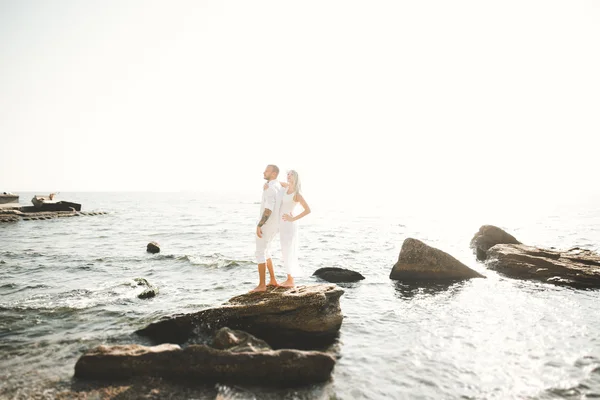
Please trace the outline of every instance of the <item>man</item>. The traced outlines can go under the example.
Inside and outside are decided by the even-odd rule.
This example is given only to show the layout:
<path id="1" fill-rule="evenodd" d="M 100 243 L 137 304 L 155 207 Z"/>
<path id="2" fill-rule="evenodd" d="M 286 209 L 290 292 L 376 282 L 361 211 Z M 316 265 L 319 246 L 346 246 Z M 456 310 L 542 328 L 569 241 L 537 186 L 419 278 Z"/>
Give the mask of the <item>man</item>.
<path id="1" fill-rule="evenodd" d="M 282 192 L 282 187 L 277 179 L 279 172 L 279 168 L 275 165 L 268 165 L 264 172 L 264 179 L 268 181 L 268 188 L 264 190 L 261 203 L 260 216 L 261 216 L 256 228 L 256 256 L 258 264 L 259 280 L 259 285 L 250 292 L 262 292 L 266 291 L 266 269 L 268 268 L 270 276 L 269 286 L 278 286 L 274 272 L 271 256 L 271 244 L 278 232 L 279 226 L 279 197 Z"/>

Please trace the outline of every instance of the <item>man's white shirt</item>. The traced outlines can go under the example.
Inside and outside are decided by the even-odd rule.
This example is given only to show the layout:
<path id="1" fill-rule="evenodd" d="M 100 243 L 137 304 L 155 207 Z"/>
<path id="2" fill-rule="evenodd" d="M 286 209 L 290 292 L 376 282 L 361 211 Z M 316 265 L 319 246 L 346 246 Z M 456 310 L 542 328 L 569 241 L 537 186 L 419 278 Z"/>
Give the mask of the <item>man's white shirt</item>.
<path id="1" fill-rule="evenodd" d="M 265 209 L 271 210 L 271 214 L 269 218 L 263 227 L 272 227 L 278 227 L 279 218 L 280 196 L 283 192 L 283 188 L 278 180 L 273 180 L 268 182 L 269 187 L 265 190 L 263 192 L 260 211 L 259 220 L 261 219 Z"/>

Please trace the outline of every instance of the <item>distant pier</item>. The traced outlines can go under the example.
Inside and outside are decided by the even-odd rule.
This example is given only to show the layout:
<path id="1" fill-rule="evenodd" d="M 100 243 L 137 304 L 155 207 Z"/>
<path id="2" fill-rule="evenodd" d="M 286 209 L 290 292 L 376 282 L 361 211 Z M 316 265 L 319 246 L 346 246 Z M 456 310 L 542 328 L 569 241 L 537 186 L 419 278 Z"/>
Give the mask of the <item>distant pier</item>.
<path id="1" fill-rule="evenodd" d="M 68 217 L 88 216 L 105 215 L 109 213 L 101 211 L 38 211 L 35 207 L 29 206 L 13 206 L 11 207 L 0 207 L 0 223 L 5 222 L 17 222 L 20 220 L 28 221 L 35 220 L 44 220 Z"/>

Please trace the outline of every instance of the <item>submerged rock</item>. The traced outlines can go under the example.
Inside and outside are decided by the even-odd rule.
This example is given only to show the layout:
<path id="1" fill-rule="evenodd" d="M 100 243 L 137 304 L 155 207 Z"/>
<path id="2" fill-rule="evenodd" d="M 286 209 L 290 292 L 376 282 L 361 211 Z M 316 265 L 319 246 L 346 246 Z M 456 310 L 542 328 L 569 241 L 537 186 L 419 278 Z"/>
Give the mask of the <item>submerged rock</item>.
<path id="1" fill-rule="evenodd" d="M 577 248 L 566 251 L 547 250 L 520 244 L 502 244 L 491 247 L 487 252 L 486 266 L 491 269 L 496 270 L 510 277 L 526 279 L 532 279 L 554 284 L 579 288 L 600 288 L 600 255 L 589 250 L 584 250 Z"/>
<path id="2" fill-rule="evenodd" d="M 137 296 L 140 299 L 147 299 L 155 297 L 158 294 L 159 290 L 157 287 L 153 286 L 151 287 L 146 289 Z"/>
<path id="3" fill-rule="evenodd" d="M 419 240 L 411 238 L 406 238 L 401 249 L 397 263 L 394 266 L 390 274 L 391 279 L 407 281 L 434 280 L 457 280 L 481 277 L 485 277 L 473 270 L 450 255 L 440 250 L 427 245 Z"/>
<path id="4" fill-rule="evenodd" d="M 146 279 L 142 278 L 135 278 L 134 280 L 137 284 L 139 286 L 144 286 L 147 288 L 141 292 L 137 297 L 141 299 L 146 299 L 155 297 L 158 293 L 159 291 L 158 287 L 155 286 L 150 284 Z"/>
<path id="5" fill-rule="evenodd" d="M 232 330 L 226 327 L 225 327 L 218 330 L 215 334 L 212 346 L 215 348 L 222 350 L 227 350 L 233 352 L 243 352 L 250 351 L 254 352 L 261 351 L 268 351 L 273 349 L 264 341 L 246 332 L 238 330 Z"/>
<path id="6" fill-rule="evenodd" d="M 478 260 L 482 261 L 487 258 L 487 251 L 492 247 L 498 244 L 522 244 L 517 239 L 500 228 L 492 225 L 483 225 L 471 240 L 470 245 Z"/>
<path id="7" fill-rule="evenodd" d="M 365 277 L 359 273 L 351 270 L 341 268 L 333 267 L 329 267 L 325 268 L 321 268 L 317 270 L 313 273 L 313 276 L 316 276 L 326 281 L 334 283 L 339 283 L 356 282 L 365 279 Z"/>
<path id="8" fill-rule="evenodd" d="M 295 288 L 269 288 L 264 293 L 247 293 L 233 298 L 221 306 L 189 314 L 177 315 L 165 318 L 136 332 L 158 343 L 183 343 L 196 336 L 213 332 L 223 327 L 242 330 L 250 333 L 265 341 L 274 348 L 288 348 L 309 349 L 320 348 L 332 344 L 337 337 L 343 318 L 338 300 L 345 291 L 334 285 L 316 285 L 312 286 L 299 286 Z"/>
<path id="9" fill-rule="evenodd" d="M 154 254 L 159 253 L 160 251 L 160 247 L 158 243 L 156 242 L 151 242 L 147 244 L 147 252 Z"/>

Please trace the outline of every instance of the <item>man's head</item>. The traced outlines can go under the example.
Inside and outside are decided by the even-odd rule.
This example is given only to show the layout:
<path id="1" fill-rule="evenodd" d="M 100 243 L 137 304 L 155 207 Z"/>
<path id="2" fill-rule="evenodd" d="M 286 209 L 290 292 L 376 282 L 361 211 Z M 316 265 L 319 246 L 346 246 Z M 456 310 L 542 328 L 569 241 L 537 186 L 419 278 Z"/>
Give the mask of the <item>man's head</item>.
<path id="1" fill-rule="evenodd" d="M 272 180 L 277 179 L 279 172 L 279 168 L 275 165 L 270 164 L 269 166 L 268 164 L 264 172 L 264 179 L 268 181 Z"/>

